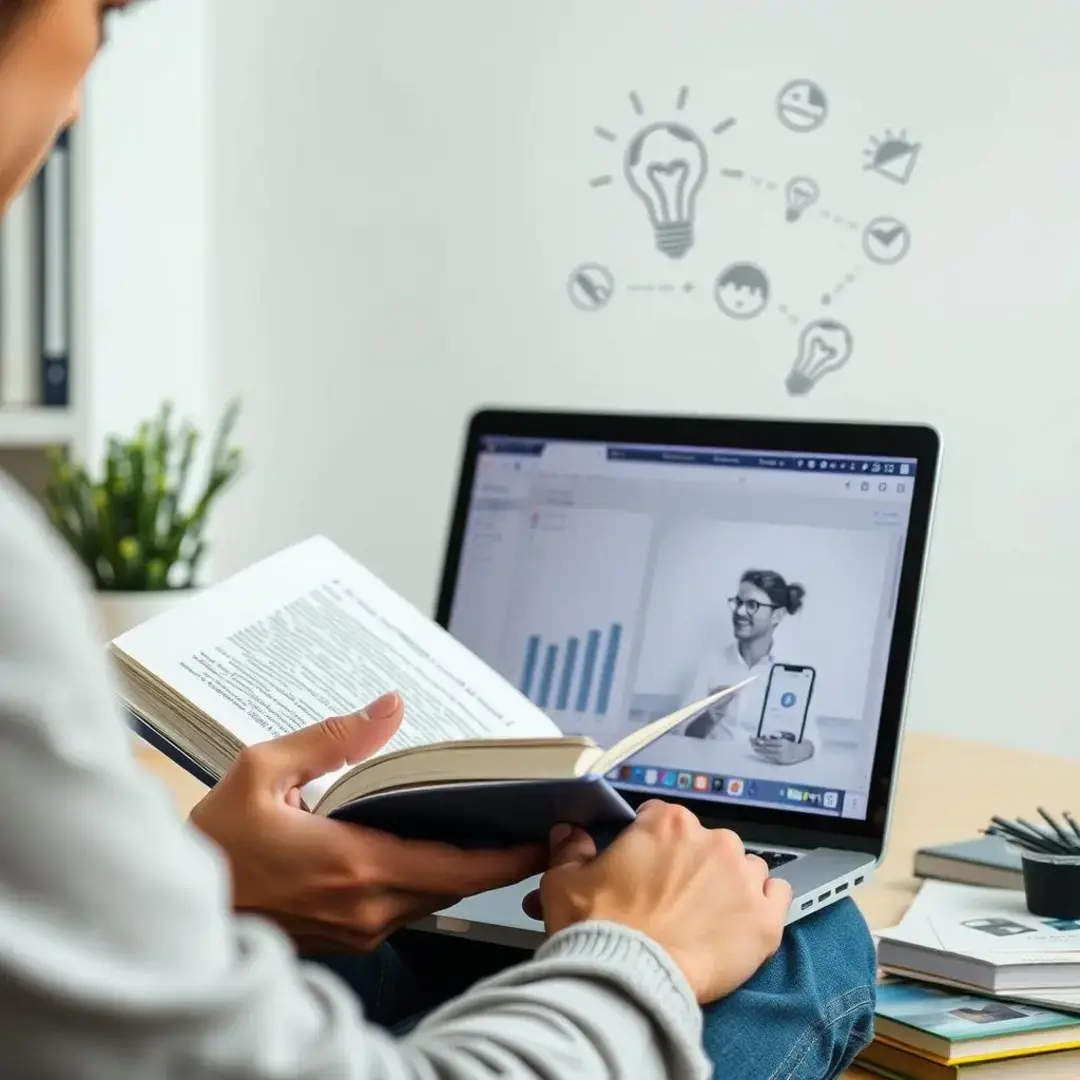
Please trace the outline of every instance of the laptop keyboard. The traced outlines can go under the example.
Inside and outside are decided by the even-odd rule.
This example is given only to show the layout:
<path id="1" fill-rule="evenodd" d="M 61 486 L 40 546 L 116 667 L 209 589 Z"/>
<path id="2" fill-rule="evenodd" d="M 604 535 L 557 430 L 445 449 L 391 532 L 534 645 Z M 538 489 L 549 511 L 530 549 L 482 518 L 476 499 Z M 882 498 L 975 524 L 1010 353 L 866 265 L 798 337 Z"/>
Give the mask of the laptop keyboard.
<path id="1" fill-rule="evenodd" d="M 775 869 L 799 857 L 795 854 L 765 850 L 758 850 L 750 849 L 752 853 L 763 859 L 767 864 L 770 869 Z"/>

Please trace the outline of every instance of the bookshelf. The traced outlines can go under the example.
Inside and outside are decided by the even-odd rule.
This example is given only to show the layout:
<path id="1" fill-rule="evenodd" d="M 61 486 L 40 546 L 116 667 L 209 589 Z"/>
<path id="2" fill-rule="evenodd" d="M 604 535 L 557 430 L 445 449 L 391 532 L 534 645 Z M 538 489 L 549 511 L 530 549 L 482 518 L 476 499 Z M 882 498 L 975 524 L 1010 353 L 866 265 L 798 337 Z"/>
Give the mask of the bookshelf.
<path id="1" fill-rule="evenodd" d="M 78 435 L 75 411 L 71 408 L 17 407 L 0 407 L 0 456 L 6 450 L 43 450 L 55 445 L 69 445 L 77 441 Z"/>

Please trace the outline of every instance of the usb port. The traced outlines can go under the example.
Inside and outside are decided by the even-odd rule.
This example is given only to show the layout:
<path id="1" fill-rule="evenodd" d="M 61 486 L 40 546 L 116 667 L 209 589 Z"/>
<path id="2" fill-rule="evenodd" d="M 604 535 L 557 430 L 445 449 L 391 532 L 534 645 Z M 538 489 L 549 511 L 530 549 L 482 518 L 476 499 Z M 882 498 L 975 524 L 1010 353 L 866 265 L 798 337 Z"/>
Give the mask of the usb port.
<path id="1" fill-rule="evenodd" d="M 812 899 L 806 901 L 802 903 L 801 907 L 801 911 L 806 911 L 813 907 L 814 902 Z"/>
<path id="2" fill-rule="evenodd" d="M 847 883 L 844 883 L 837 886 L 835 890 L 836 894 L 840 894 L 847 891 L 848 887 L 849 887 Z"/>
<path id="3" fill-rule="evenodd" d="M 820 903 L 828 899 L 832 895 L 831 891 L 826 891 L 818 896 L 818 902 Z"/>
<path id="4" fill-rule="evenodd" d="M 864 876 L 858 876 L 854 882 L 854 886 L 857 887 L 863 884 L 864 880 Z"/>

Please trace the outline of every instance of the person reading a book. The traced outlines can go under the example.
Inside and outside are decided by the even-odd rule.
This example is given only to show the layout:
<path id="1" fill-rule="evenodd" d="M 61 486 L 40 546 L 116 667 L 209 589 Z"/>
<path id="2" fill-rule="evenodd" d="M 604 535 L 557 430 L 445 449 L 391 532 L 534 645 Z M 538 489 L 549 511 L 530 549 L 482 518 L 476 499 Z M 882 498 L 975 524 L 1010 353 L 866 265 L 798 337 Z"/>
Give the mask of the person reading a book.
<path id="1" fill-rule="evenodd" d="M 170 799 L 132 757 L 84 578 L 60 538 L 24 492 L 0 478 L 0 1073 L 21 1078 L 196 1078 L 406 1080 L 410 1078 L 544 1080 L 834 1077 L 870 1039 L 876 965 L 872 943 L 855 906 L 846 900 L 782 932 L 790 894 L 730 831 L 704 829 L 688 811 L 655 801 L 601 854 L 581 831 L 556 830 L 549 850 L 469 851 L 397 838 L 317 815 L 302 807 L 299 792 L 308 782 L 373 753 L 398 729 L 406 703 L 397 695 L 244 750 L 187 822 L 178 821 Z M 7 207 L 76 112 L 80 84 L 102 41 L 104 20 L 123 0 L 0 0 L 0 208 Z M 544 869 L 539 897 L 531 902 L 548 935 L 534 956 L 473 963 L 466 941 L 450 963 L 430 935 L 418 942 L 394 931 L 460 895 L 495 887 Z M 300 962 L 296 950 L 322 951 L 322 963 Z"/>
<path id="2" fill-rule="evenodd" d="M 769 764 L 791 766 L 813 758 L 818 735 L 812 712 L 806 714 L 800 731 L 788 731 L 772 737 L 758 735 L 773 663 L 776 633 L 787 616 L 796 616 L 803 606 L 806 591 L 802 585 L 788 582 L 780 573 L 769 569 L 749 569 L 744 572 L 734 594 L 728 600 L 733 640 L 719 650 L 709 649 L 693 675 L 689 700 L 696 700 L 757 674 L 758 678 L 735 695 L 717 703 L 685 728 L 683 734 L 690 737 L 748 744 L 756 756 Z M 803 712 L 795 710 L 801 721 Z"/>

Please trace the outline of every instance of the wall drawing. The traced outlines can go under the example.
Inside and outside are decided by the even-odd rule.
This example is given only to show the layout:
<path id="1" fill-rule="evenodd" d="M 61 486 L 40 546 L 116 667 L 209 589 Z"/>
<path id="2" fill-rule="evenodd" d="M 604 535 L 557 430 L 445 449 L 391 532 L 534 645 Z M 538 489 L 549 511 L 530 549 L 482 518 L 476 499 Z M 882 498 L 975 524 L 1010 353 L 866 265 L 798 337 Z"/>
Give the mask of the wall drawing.
<path id="1" fill-rule="evenodd" d="M 589 188 L 603 191 L 625 184 L 643 210 L 653 250 L 669 270 L 699 245 L 701 235 L 722 235 L 722 229 L 698 221 L 699 196 L 708 184 L 738 185 L 778 213 L 799 232 L 825 224 L 845 247 L 854 247 L 851 266 L 816 296 L 819 307 L 832 309 L 862 275 L 899 264 L 911 253 L 912 233 L 905 220 L 883 213 L 864 224 L 834 209 L 832 189 L 858 182 L 860 173 L 873 185 L 882 177 L 904 187 L 913 179 L 923 146 L 909 138 L 906 129 L 873 137 L 863 151 L 863 169 L 845 169 L 835 178 L 794 174 L 783 180 L 762 175 L 747 166 L 751 163 L 725 159 L 723 136 L 738 124 L 737 116 L 728 115 L 698 128 L 685 114 L 692 90 L 683 84 L 665 107 L 665 115 L 650 116 L 646 101 L 634 90 L 627 95 L 632 116 L 628 133 L 597 124 L 592 133 L 617 151 L 621 143 L 621 168 L 589 177 Z M 679 279 L 636 282 L 625 284 L 619 294 L 626 298 L 665 294 L 675 303 L 710 301 L 726 319 L 749 322 L 771 307 L 787 325 L 796 328 L 794 346 L 785 361 L 784 387 L 789 395 L 803 397 L 852 360 L 855 339 L 848 325 L 828 313 L 804 319 L 774 288 L 782 274 L 776 266 L 769 272 L 734 251 L 718 262 L 723 267 L 704 288 L 685 272 Z M 809 78 L 794 78 L 782 86 L 775 100 L 775 119 L 792 136 L 813 136 L 828 120 L 831 102 L 822 86 Z M 570 302 L 582 312 L 595 313 L 605 310 L 615 297 L 615 276 L 609 267 L 589 261 L 573 268 L 566 285 Z"/>

